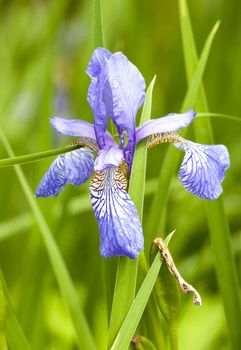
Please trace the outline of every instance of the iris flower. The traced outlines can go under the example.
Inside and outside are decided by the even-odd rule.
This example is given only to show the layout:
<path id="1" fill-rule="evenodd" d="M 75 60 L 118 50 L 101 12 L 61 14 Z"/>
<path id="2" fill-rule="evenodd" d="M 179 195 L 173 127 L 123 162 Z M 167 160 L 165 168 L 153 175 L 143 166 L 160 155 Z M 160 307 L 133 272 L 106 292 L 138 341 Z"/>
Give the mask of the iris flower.
<path id="1" fill-rule="evenodd" d="M 190 110 L 182 114 L 170 114 L 164 117 L 148 121 L 136 129 L 135 116 L 143 103 L 145 96 L 145 81 L 138 69 L 131 63 L 123 53 L 119 52 L 113 54 L 104 48 L 97 48 L 94 52 L 87 68 L 87 73 L 91 79 L 87 98 L 94 115 L 94 124 L 81 120 L 73 120 L 56 117 L 51 119 L 52 127 L 61 134 L 71 136 L 78 136 L 78 143 L 84 147 L 60 155 L 56 158 L 42 179 L 36 191 L 36 197 L 57 196 L 66 184 L 81 185 L 94 173 L 89 186 L 92 205 L 100 229 L 100 254 L 106 258 L 114 256 L 127 256 L 134 259 L 143 248 L 144 241 L 141 223 L 135 206 L 127 192 L 128 178 L 131 172 L 133 158 L 136 144 L 146 137 L 148 148 L 164 142 L 173 142 L 176 147 L 185 152 L 184 158 L 179 171 L 179 178 L 185 188 L 194 195 L 207 199 L 217 199 L 222 191 L 221 184 L 225 175 L 225 171 L 229 166 L 229 155 L 225 145 L 203 145 L 186 140 L 175 132 L 189 125 L 195 117 L 195 112 Z M 112 120 L 118 132 L 118 144 L 107 130 L 108 118 Z"/>

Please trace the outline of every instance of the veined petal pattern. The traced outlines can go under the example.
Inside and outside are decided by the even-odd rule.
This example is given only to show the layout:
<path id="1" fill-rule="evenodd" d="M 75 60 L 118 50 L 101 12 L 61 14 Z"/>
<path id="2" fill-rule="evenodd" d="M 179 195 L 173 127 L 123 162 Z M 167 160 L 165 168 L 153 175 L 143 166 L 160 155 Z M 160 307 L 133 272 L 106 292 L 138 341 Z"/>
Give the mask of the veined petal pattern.
<path id="1" fill-rule="evenodd" d="M 90 176 L 93 169 L 94 163 L 94 159 L 93 152 L 88 149 L 82 148 L 58 156 L 52 164 L 42 179 L 36 191 L 35 196 L 38 197 L 42 197 L 57 196 L 61 190 L 65 187 L 66 184 L 72 184 L 78 186 L 86 181 Z"/>
<path id="2" fill-rule="evenodd" d="M 136 209 L 126 190 L 127 182 L 125 175 L 126 169 L 123 172 L 123 164 L 118 168 L 110 167 L 103 171 L 95 174 L 90 184 L 91 200 L 94 211 L 100 230 L 100 254 L 106 258 L 114 256 L 127 256 L 133 259 L 137 257 L 138 253 L 143 249 L 143 236 L 141 223 Z"/>
<path id="3" fill-rule="evenodd" d="M 223 145 L 205 145 L 199 144 L 189 141 L 183 140 L 185 147 L 185 155 L 179 171 L 179 178 L 185 188 L 190 192 L 195 195 L 205 199 L 217 199 L 223 190 L 221 184 L 225 176 L 225 171 L 230 165 L 229 154 L 227 148 Z M 177 148 L 181 148 L 179 144 Z"/>

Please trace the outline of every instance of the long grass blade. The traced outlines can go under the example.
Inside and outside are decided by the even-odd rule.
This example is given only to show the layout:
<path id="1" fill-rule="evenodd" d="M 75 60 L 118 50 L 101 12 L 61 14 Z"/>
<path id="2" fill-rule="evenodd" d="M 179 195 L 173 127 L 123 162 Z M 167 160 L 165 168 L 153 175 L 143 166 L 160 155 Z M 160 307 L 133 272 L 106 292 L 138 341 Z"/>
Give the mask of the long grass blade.
<path id="1" fill-rule="evenodd" d="M 171 144 L 165 156 L 159 176 L 158 185 L 150 207 L 147 223 L 145 227 L 145 231 L 148 232 L 147 241 L 147 248 L 149 249 L 154 233 L 164 230 L 163 224 L 164 220 L 165 209 L 169 192 L 171 181 L 176 170 L 178 161 L 180 154 Z M 196 68 L 193 74 L 191 79 L 191 83 L 187 91 L 181 110 L 183 112 L 190 108 L 194 106 L 195 101 L 197 97 L 198 92 L 200 88 L 203 75 L 209 55 L 214 37 L 218 27 L 218 24 L 216 24 L 206 40 L 200 59 L 197 64 Z M 186 131 L 187 130 L 183 130 L 183 137 Z"/>
<path id="2" fill-rule="evenodd" d="M 19 164 L 29 163 L 37 161 L 50 157 L 65 153 L 72 151 L 81 147 L 80 145 L 77 145 L 73 146 L 63 147 L 58 149 L 40 152 L 27 155 L 13 157 L 5 159 L 1 159 L 0 162 L 0 167 L 6 166 L 10 166 L 14 165 Z"/>
<path id="3" fill-rule="evenodd" d="M 120 329 L 110 350 L 126 350 L 131 341 L 132 338 L 140 320 L 149 299 L 160 269 L 162 264 L 162 260 L 159 251 L 154 259 L 152 264 L 141 286 L 131 307 Z M 174 233 L 170 233 L 165 240 L 165 244 L 168 245 Z"/>
<path id="4" fill-rule="evenodd" d="M 232 249 L 230 232 L 226 215 L 224 210 L 222 198 L 215 201 L 206 201 L 206 211 L 210 230 L 211 242 L 215 257 L 216 272 L 227 320 L 233 350 L 234 349 L 240 349 L 241 339 L 240 327 L 241 321 L 241 310 L 239 288 L 236 268 Z M 185 0 L 179 0 L 180 18 L 183 42 L 183 48 L 187 74 L 187 78 L 190 84 L 190 79 L 197 65 L 197 56 L 191 23 L 189 16 L 187 4 Z M 195 131 L 196 137 L 199 142 L 209 143 L 213 143 L 213 136 L 209 120 L 200 118 L 195 125 Z M 208 113 L 208 106 L 204 88 L 202 87 L 197 100 L 197 109 L 202 111 Z"/>
<path id="5" fill-rule="evenodd" d="M 49 256 L 50 261 L 61 292 L 70 313 L 75 330 L 77 342 L 80 349 L 87 349 L 94 350 L 96 349 L 95 344 L 85 317 L 79 306 L 78 296 L 61 254 L 55 242 L 52 234 L 47 223 L 46 222 L 33 195 L 22 170 L 19 165 L 15 165 L 14 168 L 26 198 L 36 220 Z M 10 157 L 14 157 L 13 151 L 3 132 L 0 130 L 0 137 Z"/>
<path id="6" fill-rule="evenodd" d="M 209 112 L 198 112 L 196 116 L 197 117 L 209 117 L 220 118 L 227 119 L 233 121 L 239 122 L 240 124 L 241 120 L 241 116 L 238 116 L 226 114 L 221 113 Z"/>
<path id="7" fill-rule="evenodd" d="M 119 257 L 115 288 L 112 307 L 109 331 L 108 349 L 112 345 L 118 331 L 135 297 L 136 281 L 138 263 L 138 259 L 134 260 L 131 260 L 126 257 Z M 135 204 L 140 217 L 142 219 L 143 203 L 145 184 L 146 154 L 146 144 L 145 141 L 137 145 L 134 159 L 129 188 L 129 193 L 132 199 Z M 145 102 L 144 104 L 140 122 L 141 124 L 150 119 L 151 111 L 152 92 L 154 86 L 155 78 L 154 78 L 147 90 Z M 143 265 L 145 264 L 144 255 L 141 256 Z"/>
<path id="8" fill-rule="evenodd" d="M 95 21 L 94 25 L 95 31 L 95 47 L 103 47 L 105 46 L 103 32 L 103 26 L 102 9 L 102 5 L 101 0 L 95 0 L 95 10 L 94 8 L 95 13 L 94 17 Z"/>
<path id="9" fill-rule="evenodd" d="M 162 263 L 162 261 L 159 253 L 158 253 L 152 264 L 144 281 L 130 309 L 118 333 L 111 349 L 112 350 L 126 350 L 134 334 L 136 328 L 140 320 L 145 307 L 155 283 L 157 277 Z"/>

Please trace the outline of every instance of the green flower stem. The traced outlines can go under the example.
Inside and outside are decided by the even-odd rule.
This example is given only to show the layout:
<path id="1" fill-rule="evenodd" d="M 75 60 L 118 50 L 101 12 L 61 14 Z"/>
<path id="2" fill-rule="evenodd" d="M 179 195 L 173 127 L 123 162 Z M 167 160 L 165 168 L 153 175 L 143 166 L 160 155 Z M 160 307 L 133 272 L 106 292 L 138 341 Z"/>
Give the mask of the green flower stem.
<path id="1" fill-rule="evenodd" d="M 212 248 L 215 256 L 215 268 L 228 324 L 232 348 L 237 350 L 240 349 L 241 339 L 240 325 L 241 323 L 241 309 L 238 280 L 233 251 L 231 245 L 231 239 L 228 222 L 224 209 L 222 198 L 219 198 L 217 201 L 205 201 L 206 211 L 210 232 Z M 197 64 L 197 54 L 187 5 L 185 0 L 179 0 L 179 4 L 180 18 L 183 42 L 183 47 L 186 67 L 187 79 L 189 83 Z M 197 141 L 208 144 L 213 143 L 213 136 L 210 121 L 206 118 L 204 119 L 200 118 L 194 125 Z M 197 109 L 202 111 L 208 113 L 208 106 L 204 88 L 201 85 L 196 105 Z"/>
<path id="2" fill-rule="evenodd" d="M 10 158 L 2 159 L 0 161 L 0 167 L 6 166 L 10 166 L 14 165 L 19 164 L 29 163 L 37 161 L 50 157 L 58 155 L 72 151 L 84 146 L 77 145 L 73 145 L 75 146 L 69 146 L 47 151 L 39 152 L 21 156 L 15 156 Z"/>
<path id="3" fill-rule="evenodd" d="M 120 257 L 117 270 L 116 281 L 112 307 L 109 331 L 108 349 L 110 348 L 132 304 L 135 296 L 138 264 L 138 259 L 132 260 L 126 257 Z M 141 220 L 142 220 L 143 206 L 144 201 L 145 181 L 147 150 L 145 139 L 137 145 L 135 153 L 129 186 L 129 194 L 135 204 Z M 152 100 L 152 95 L 155 79 L 154 78 L 147 90 L 146 97 L 142 112 L 140 124 L 141 124 L 150 119 Z M 143 270 L 147 270 L 145 256 L 141 252 L 139 261 Z"/>

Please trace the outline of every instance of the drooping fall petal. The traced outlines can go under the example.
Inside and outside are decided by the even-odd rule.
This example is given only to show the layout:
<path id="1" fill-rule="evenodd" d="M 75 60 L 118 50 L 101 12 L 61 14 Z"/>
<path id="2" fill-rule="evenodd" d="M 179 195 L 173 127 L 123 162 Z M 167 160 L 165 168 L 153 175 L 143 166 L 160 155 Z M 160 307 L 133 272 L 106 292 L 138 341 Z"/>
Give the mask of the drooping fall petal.
<path id="1" fill-rule="evenodd" d="M 108 168 L 102 172 L 96 173 L 90 184 L 91 200 L 95 215 L 98 222 L 100 233 L 100 254 L 106 258 L 114 256 L 127 256 L 133 259 L 137 257 L 138 253 L 143 249 L 143 236 L 141 223 L 136 209 L 126 190 L 127 182 L 121 165 L 118 169 L 113 167 Z"/>
<path id="2" fill-rule="evenodd" d="M 94 164 L 94 159 L 93 152 L 88 149 L 82 148 L 66 153 L 60 155 L 55 159 L 42 179 L 35 193 L 35 197 L 42 197 L 57 196 L 61 190 L 65 187 L 66 184 L 72 184 L 78 186 L 85 182 L 90 176 L 92 172 Z"/>

